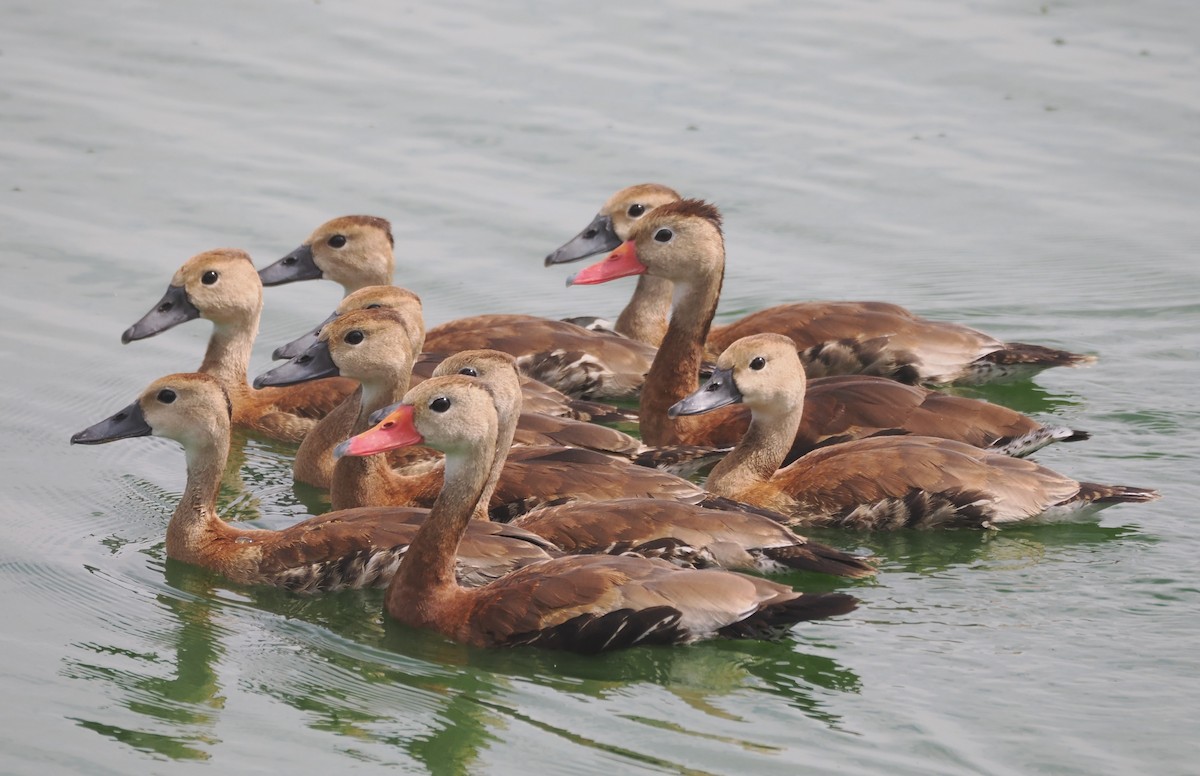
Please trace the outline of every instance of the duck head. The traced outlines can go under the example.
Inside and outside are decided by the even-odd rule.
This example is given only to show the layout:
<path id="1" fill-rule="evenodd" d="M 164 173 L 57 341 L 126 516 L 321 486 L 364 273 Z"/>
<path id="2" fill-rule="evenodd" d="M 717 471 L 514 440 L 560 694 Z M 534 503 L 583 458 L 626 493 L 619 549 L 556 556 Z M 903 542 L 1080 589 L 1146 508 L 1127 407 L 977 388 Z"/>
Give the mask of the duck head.
<path id="1" fill-rule="evenodd" d="M 391 282 L 394 266 L 394 243 L 389 222 L 382 218 L 360 215 L 335 218 L 318 227 L 301 246 L 259 272 L 262 285 L 271 286 L 309 279 L 329 279 L 341 284 L 347 293 L 372 285 L 385 285 Z"/>
<path id="2" fill-rule="evenodd" d="M 175 274 L 164 296 L 150 311 L 121 335 L 123 344 L 149 337 L 197 317 L 210 320 L 218 327 L 253 324 L 262 311 L 262 287 L 249 255 L 244 251 L 236 249 L 216 249 L 199 254 L 186 261 Z"/>

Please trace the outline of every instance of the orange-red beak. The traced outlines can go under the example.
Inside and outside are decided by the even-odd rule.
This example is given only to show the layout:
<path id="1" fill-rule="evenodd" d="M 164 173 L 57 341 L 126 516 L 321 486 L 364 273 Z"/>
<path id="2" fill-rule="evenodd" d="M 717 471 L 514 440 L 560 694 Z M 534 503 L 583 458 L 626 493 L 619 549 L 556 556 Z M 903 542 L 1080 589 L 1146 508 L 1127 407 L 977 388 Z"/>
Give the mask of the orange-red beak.
<path id="1" fill-rule="evenodd" d="M 394 412 L 387 416 L 376 426 L 339 444 L 334 451 L 335 461 L 345 455 L 366 456 L 402 447 L 424 443 L 424 438 L 416 429 L 413 422 L 413 405 L 402 404 Z"/>
<path id="2" fill-rule="evenodd" d="M 610 253 L 608 257 L 597 263 L 589 266 L 567 279 L 567 285 L 592 284 L 597 284 L 628 276 L 647 273 L 648 269 L 638 258 L 635 243 L 631 240 L 625 242 Z"/>

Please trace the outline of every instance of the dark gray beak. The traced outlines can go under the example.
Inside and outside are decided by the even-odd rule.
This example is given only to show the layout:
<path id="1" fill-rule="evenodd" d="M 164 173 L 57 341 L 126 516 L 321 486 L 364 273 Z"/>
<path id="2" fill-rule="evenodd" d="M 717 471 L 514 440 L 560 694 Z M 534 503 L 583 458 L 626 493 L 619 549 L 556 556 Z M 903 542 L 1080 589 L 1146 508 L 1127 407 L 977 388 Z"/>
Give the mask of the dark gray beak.
<path id="1" fill-rule="evenodd" d="M 150 337 L 181 323 L 200 317 L 200 312 L 188 299 L 185 288 L 181 286 L 169 286 L 167 291 L 156 306 L 122 334 L 122 343 L 127 344 L 132 341 Z"/>
<path id="2" fill-rule="evenodd" d="M 318 279 L 323 276 L 322 270 L 315 264 L 311 246 L 306 244 L 301 246 L 274 263 L 259 271 L 260 280 L 264 286 L 273 286 L 301 280 Z"/>
<path id="3" fill-rule="evenodd" d="M 121 439 L 152 434 L 152 429 L 146 421 L 139 403 L 136 401 L 112 416 L 89 427 L 73 435 L 70 440 L 70 444 L 100 444 Z"/>
<path id="4" fill-rule="evenodd" d="M 376 411 L 369 416 L 368 423 L 373 426 L 378 424 L 384 420 L 389 415 L 396 411 L 403 402 L 398 402 L 387 406 Z"/>
<path id="5" fill-rule="evenodd" d="M 595 254 L 613 250 L 623 242 L 615 233 L 612 220 L 608 215 L 598 214 L 592 222 L 576 236 L 547 256 L 544 261 L 544 266 L 573 262 Z"/>
<path id="6" fill-rule="evenodd" d="M 275 349 L 272 354 L 273 360 L 292 359 L 303 353 L 316 342 L 323 327 L 335 319 L 339 314 L 335 311 L 308 333 L 290 342 Z"/>
<path id="7" fill-rule="evenodd" d="M 714 410 L 727 405 L 741 402 L 744 399 L 734 383 L 732 369 L 714 369 L 710 379 L 695 392 L 671 406 L 668 410 L 668 417 L 673 418 L 683 415 L 694 415 Z"/>
<path id="8" fill-rule="evenodd" d="M 257 389 L 270 386 L 285 386 L 340 374 L 339 369 L 332 359 L 327 343 L 319 341 L 314 343 L 300 355 L 283 364 L 256 377 L 253 382 L 253 387 Z"/>

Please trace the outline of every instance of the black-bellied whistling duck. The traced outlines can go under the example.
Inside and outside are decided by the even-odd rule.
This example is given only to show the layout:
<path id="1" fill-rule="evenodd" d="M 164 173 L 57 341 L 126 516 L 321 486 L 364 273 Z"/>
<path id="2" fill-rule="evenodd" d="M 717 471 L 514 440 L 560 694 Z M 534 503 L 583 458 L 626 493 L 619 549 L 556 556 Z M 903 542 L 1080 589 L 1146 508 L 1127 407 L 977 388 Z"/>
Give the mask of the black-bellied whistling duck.
<path id="1" fill-rule="evenodd" d="M 385 612 L 399 622 L 436 631 L 456 641 L 483 647 L 530 645 L 592 653 L 644 644 L 679 644 L 715 637 L 765 637 L 779 635 L 798 621 L 822 618 L 851 611 L 857 602 L 847 594 L 804 594 L 777 583 L 721 570 L 683 570 L 661 560 L 618 556 L 573 556 L 546 561 L 473 590 L 461 587 L 454 577 L 454 550 L 484 502 L 494 460 L 502 455 L 515 426 L 515 413 L 503 429 L 491 393 L 472 377 L 454 375 L 430 379 L 410 391 L 394 422 L 402 444 L 425 444 L 442 450 L 446 457 L 446 479 L 429 517 L 410 546 L 407 559 L 385 594 Z M 356 436 L 347 447 L 353 452 Z"/>
<path id="2" fill-rule="evenodd" d="M 239 583 L 276 585 L 301 593 L 383 585 L 390 579 L 428 512 L 421 510 L 391 507 L 330 512 L 278 531 L 246 529 L 228 524 L 217 514 L 216 501 L 229 450 L 231 399 L 217 379 L 201 373 L 173 374 L 156 380 L 132 404 L 112 416 L 72 436 L 71 444 L 98 444 L 136 436 L 154 435 L 178 441 L 184 448 L 187 461 L 187 484 L 167 529 L 166 550 L 170 558 L 212 569 Z M 464 582 L 480 584 L 526 564 L 549 558 L 555 547 L 523 529 L 480 522 L 470 527 L 459 548 L 457 562 Z"/>
<path id="3" fill-rule="evenodd" d="M 694 200 L 682 200 L 658 208 L 636 222 L 629 239 L 607 259 L 576 274 L 574 283 L 596 283 L 631 274 L 652 274 L 676 283 L 679 293 L 666 336 L 649 373 L 641 398 L 640 420 L 642 440 L 653 445 L 682 444 L 728 446 L 739 440 L 750 423 L 745 408 L 731 407 L 703 417 L 667 418 L 667 408 L 693 391 L 704 354 L 704 340 L 718 301 L 724 270 L 724 247 L 719 212 L 712 205 Z M 1055 439 L 1083 439 L 1087 434 L 1060 427 L 1045 427 L 1013 411 L 981 401 L 944 395 L 871 376 L 845 376 L 814 380 L 810 400 L 813 406 L 804 416 L 790 459 L 823 444 L 881 434 L 912 433 L 943 436 L 983 447 L 995 446 L 1010 454 L 1024 454 Z"/>
<path id="4" fill-rule="evenodd" d="M 325 380 L 294 388 L 254 390 L 247 383 L 247 372 L 263 306 L 261 283 L 250 258 L 243 250 L 219 249 L 198 254 L 187 261 L 175 274 L 164 296 L 154 308 L 122 334 L 123 343 L 152 336 L 183 322 L 199 317 L 212 321 L 214 327 L 200 371 L 219 380 L 233 401 L 233 424 L 281 441 L 300 442 L 318 421 L 357 388 L 353 381 L 341 378 Z"/>
<path id="5" fill-rule="evenodd" d="M 273 286 L 307 279 L 328 279 L 340 284 L 347 295 L 366 286 L 391 284 L 394 267 L 393 239 L 389 222 L 381 218 L 363 215 L 351 215 L 333 219 L 321 225 L 296 249 L 259 272 L 263 286 Z"/>
<path id="6" fill-rule="evenodd" d="M 817 301 L 776 305 L 725 325 L 713 326 L 706 336 L 706 354 L 713 359 L 738 337 L 761 332 L 781 333 L 793 338 L 810 378 L 843 374 L 874 374 L 909 383 L 945 384 L 954 383 L 972 384 L 1026 377 L 1051 366 L 1077 366 L 1094 362 L 1094 357 L 1036 345 L 1003 342 L 985 333 L 957 324 L 924 319 L 897 305 L 872 301 Z M 611 250 L 630 238 L 634 224 L 655 207 L 681 199 L 678 193 L 658 184 L 639 184 L 615 193 L 585 230 L 546 258 L 547 265 L 574 261 L 601 251 Z M 616 331 L 655 346 L 661 344 L 672 294 L 671 283 L 661 278 L 654 283 L 640 282 L 629 304 L 618 320 Z M 638 326 L 629 321 L 647 321 Z"/>
<path id="7" fill-rule="evenodd" d="M 544 503 L 570 499 L 596 500 L 632 496 L 679 499 L 694 503 L 704 502 L 722 508 L 749 509 L 718 498 L 712 498 L 695 484 L 666 472 L 638 466 L 625 459 L 585 449 L 556 446 L 519 447 L 511 452 L 492 499 L 493 515 L 506 520 Z M 392 309 L 360 310 L 339 316 L 324 327 L 319 341 L 300 357 L 257 378 L 259 383 L 285 382 L 339 372 L 344 364 L 364 384 L 357 424 L 365 428 L 364 419 L 376 409 L 392 401 L 396 392 L 406 386 L 400 376 L 401 366 L 411 362 L 411 344 Z M 383 455 L 342 462 L 334 468 L 331 484 L 331 502 L 335 509 L 390 504 L 430 507 L 441 485 L 443 472 L 440 464 L 395 470 Z M 521 389 L 511 355 L 493 352 L 507 367 L 496 379 L 503 380 L 503 403 L 520 411 Z M 457 354 L 440 363 L 438 370 L 455 369 Z"/>
<path id="8" fill-rule="evenodd" d="M 361 388 L 334 411 L 320 421 L 298 448 L 293 467 L 294 480 L 319 487 L 331 488 L 335 466 L 332 451 L 337 444 L 366 427 L 356 428 L 356 423 L 365 406 L 367 413 L 396 400 L 407 391 L 414 362 L 423 345 L 424 329 L 421 302 L 415 294 L 394 286 L 373 287 L 355 292 L 351 297 L 379 288 L 386 290 L 390 304 L 351 308 L 355 322 L 365 325 L 351 339 L 371 334 L 371 342 L 338 341 L 346 365 L 335 363 L 327 346 L 317 347 L 320 329 L 307 350 L 299 352 L 294 359 L 255 378 L 254 386 L 287 386 L 338 375 L 356 380 L 369 387 Z M 343 338 L 356 328 L 352 326 L 338 330 Z M 339 318 L 335 314 L 322 324 L 322 328 Z"/>
<path id="9" fill-rule="evenodd" d="M 604 203 L 592 221 L 580 233 L 548 255 L 544 261 L 545 266 L 573 262 L 598 253 L 611 251 L 628 239 L 633 226 L 641 217 L 655 208 L 682 199 L 678 192 L 660 184 L 648 183 L 628 187 L 617 192 Z M 568 319 L 580 325 L 602 331 L 610 328 L 618 334 L 658 347 L 666 333 L 671 306 L 673 286 L 669 280 L 642 273 L 638 278 L 634 293 L 614 324 L 595 316 Z"/>
<path id="10" fill-rule="evenodd" d="M 614 500 L 572 502 L 542 507 L 518 519 L 542 527 L 569 544 L 573 553 L 634 553 L 662 558 L 686 567 L 716 566 L 761 571 L 800 569 L 849 576 L 867 576 L 875 571 L 865 560 L 808 540 L 779 525 L 785 515 L 766 515 L 710 509 L 667 499 L 626 498 Z M 511 356 L 495 351 L 464 351 L 447 358 L 438 367 L 436 376 L 458 374 L 477 379 L 493 395 L 501 430 L 500 441 L 507 440 L 514 416 L 524 418 L 516 385 L 516 368 Z M 360 453 L 368 444 L 389 448 L 392 423 L 377 414 L 371 418 L 377 425 L 372 435 L 359 434 Z M 495 465 L 503 467 L 506 451 L 498 446 Z M 395 405 L 380 411 L 392 415 L 402 405 Z"/>
<path id="11" fill-rule="evenodd" d="M 739 401 L 750 407 L 753 421 L 742 443 L 712 470 L 706 485 L 715 492 L 792 515 L 796 525 L 877 529 L 953 527 L 994 527 L 1010 523 L 1068 518 L 1121 502 L 1147 502 L 1159 497 L 1152 489 L 1082 483 L 1034 463 L 986 452 L 962 443 L 922 436 L 863 439 L 816 450 L 783 469 L 778 468 L 792 441 L 804 409 L 805 373 L 791 340 L 783 335 L 761 334 L 739 339 L 719 357 L 714 374 L 704 386 L 674 406 L 672 414 L 700 413 Z"/>
<path id="12" fill-rule="evenodd" d="M 527 315 L 483 315 L 459 319 L 428 329 L 425 345 L 430 352 L 447 354 L 469 349 L 492 348 L 517 356 L 522 372 L 573 396 L 606 399 L 636 396 L 655 349 L 634 340 L 591 331 L 569 323 Z M 390 285 L 394 264 L 390 226 L 384 219 L 356 216 L 337 219 L 321 226 L 300 248 L 261 272 L 263 282 L 272 285 L 307 279 L 324 278 L 339 280 L 348 293 L 370 285 Z"/>
<path id="13" fill-rule="evenodd" d="M 568 397 L 560 391 L 531 378 L 522 375 L 523 406 L 529 411 L 586 421 L 607 422 L 636 421 L 636 411 L 607 404 Z M 341 314 L 360 309 L 394 308 L 408 311 L 421 304 L 417 295 L 409 290 L 393 285 L 378 285 L 361 288 L 347 295 L 339 304 L 333 313 L 308 333 L 276 349 L 273 356 L 277 358 L 295 358 L 316 341 L 323 326 Z M 429 376 L 445 354 L 423 353 L 414 364 L 413 382 L 418 382 Z"/>

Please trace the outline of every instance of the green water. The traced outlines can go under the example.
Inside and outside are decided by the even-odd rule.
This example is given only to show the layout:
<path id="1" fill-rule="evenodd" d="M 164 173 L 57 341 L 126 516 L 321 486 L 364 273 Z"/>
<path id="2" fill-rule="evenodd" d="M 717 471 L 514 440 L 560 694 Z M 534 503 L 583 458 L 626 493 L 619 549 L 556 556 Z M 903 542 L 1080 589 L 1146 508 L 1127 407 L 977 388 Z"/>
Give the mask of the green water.
<path id="1" fill-rule="evenodd" d="M 0 31 L 0 185 L 5 483 L 0 551 L 0 773 L 289 772 L 577 773 L 1182 774 L 1196 772 L 1199 595 L 1195 578 L 1200 318 L 1200 66 L 1194 4 L 923 2 L 492 4 L 471 0 L 452 7 L 350 2 L 243 4 L 222 1 L 200 4 L 6 2 Z M 136 439 L 97 448 L 68 448 L 68 435 L 126 405 L 154 377 L 197 366 L 210 328 L 200 321 L 125 347 L 118 335 L 158 300 L 174 269 L 197 251 L 242 246 L 263 266 L 292 249 L 321 221 L 350 212 L 385 216 L 394 223 L 399 282 L 421 293 L 430 324 L 475 312 L 617 313 L 629 285 L 563 289 L 570 268 L 542 269 L 542 256 L 581 228 L 614 189 L 657 180 L 724 208 L 729 262 L 720 319 L 782 301 L 812 298 L 884 299 L 1002 336 L 1099 354 L 1098 365 L 971 393 L 1093 434 L 1091 441 L 1044 450 L 1038 460 L 1077 478 L 1161 488 L 1161 502 L 1111 509 L 1092 522 L 979 533 L 821 534 L 818 539 L 880 556 L 879 578 L 857 584 L 793 574 L 784 580 L 809 589 L 853 591 L 864 603 L 854 615 L 803 627 L 784 643 L 717 643 L 589 658 L 528 650 L 481 652 L 382 622 L 378 592 L 306 598 L 236 585 L 164 558 L 164 528 L 183 484 L 183 454 L 166 440 Z M 221 503 L 226 516 L 264 527 L 286 526 L 321 500 L 291 485 L 288 447 L 243 438 Z M 271 349 L 325 316 L 340 294 L 330 283 L 270 288 L 252 372 L 267 368 Z"/>

